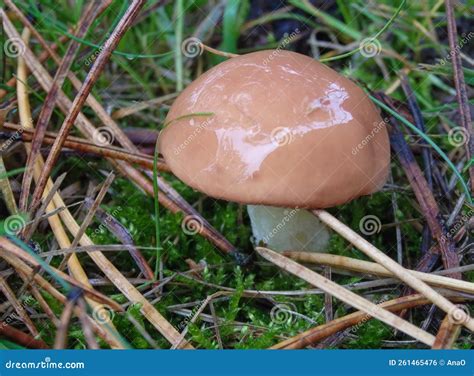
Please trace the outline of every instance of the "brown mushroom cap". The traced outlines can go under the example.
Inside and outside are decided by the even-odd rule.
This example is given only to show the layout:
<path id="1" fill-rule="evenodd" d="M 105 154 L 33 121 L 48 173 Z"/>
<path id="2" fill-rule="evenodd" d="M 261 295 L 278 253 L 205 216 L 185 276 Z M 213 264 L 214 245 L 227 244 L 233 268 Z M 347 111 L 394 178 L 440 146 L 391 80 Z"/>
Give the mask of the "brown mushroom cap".
<path id="1" fill-rule="evenodd" d="M 209 70 L 189 85 L 174 102 L 166 119 L 166 126 L 159 136 L 159 149 L 174 174 L 190 186 L 213 197 L 248 204 L 306 208 L 322 208 L 331 207 L 377 191 L 387 179 L 390 156 L 390 150 L 387 131 L 376 107 L 359 87 L 346 78 L 312 58 L 293 52 L 275 50 L 255 52 L 230 59 Z"/>

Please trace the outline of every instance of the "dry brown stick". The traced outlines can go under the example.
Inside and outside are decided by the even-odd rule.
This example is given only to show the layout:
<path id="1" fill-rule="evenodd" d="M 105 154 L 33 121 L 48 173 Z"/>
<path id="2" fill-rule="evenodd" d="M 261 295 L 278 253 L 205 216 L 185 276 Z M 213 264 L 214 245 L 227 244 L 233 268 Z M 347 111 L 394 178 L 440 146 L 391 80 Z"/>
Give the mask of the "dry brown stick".
<path id="1" fill-rule="evenodd" d="M 261 256 L 288 272 L 289 272 L 339 299 L 346 303 L 395 328 L 401 331 L 423 343 L 430 346 L 434 343 L 435 337 L 405 320 L 362 297 L 346 289 L 334 282 L 325 278 L 317 273 L 280 254 L 265 248 L 257 247 L 256 250 Z"/>
<path id="2" fill-rule="evenodd" d="M 377 263 L 360 260 L 354 258 L 330 254 L 309 252 L 301 252 L 289 251 L 282 254 L 296 261 L 301 262 L 320 264 L 352 271 L 384 277 L 394 277 L 393 273 Z M 442 276 L 431 273 L 425 273 L 406 269 L 411 273 L 421 280 L 431 285 L 472 294 L 474 294 L 474 283 Z"/>
<path id="3" fill-rule="evenodd" d="M 104 182 L 96 198 L 91 206 L 87 212 L 85 217 L 80 227 L 71 244 L 71 248 L 73 249 L 78 246 L 79 242 L 86 230 L 89 226 L 93 219 L 96 211 L 100 204 L 103 200 L 115 177 L 114 173 L 109 173 Z M 67 254 L 69 255 L 65 255 L 58 268 L 59 270 L 63 270 L 67 264 L 72 254 Z"/>
<path id="4" fill-rule="evenodd" d="M 340 331 L 368 321 L 372 317 L 361 311 L 358 311 L 336 319 L 328 323 L 314 327 L 295 336 L 281 342 L 271 347 L 271 349 L 299 349 L 311 345 Z M 392 312 L 397 312 L 423 305 L 431 304 L 431 302 L 420 294 L 415 294 L 387 301 L 378 305 L 381 307 Z M 451 298 L 456 301 L 462 301 L 466 298 Z"/>
<path id="5" fill-rule="evenodd" d="M 31 112 L 27 89 L 24 83 L 27 82 L 27 71 L 24 57 L 18 58 L 18 73 L 17 92 L 19 111 L 21 124 L 25 128 L 32 128 L 31 117 Z M 47 218 L 56 239 L 61 247 L 70 247 L 70 242 L 57 214 Z M 81 265 L 77 256 L 70 257 L 69 269 L 70 273 L 87 287 L 92 288 L 89 282 L 86 274 Z M 101 326 L 101 323 L 95 322 L 100 335 L 106 337 L 109 344 L 114 348 L 123 348 L 123 344 L 119 341 L 113 326 Z M 42 157 L 39 156 L 34 166 L 34 177 L 36 181 L 39 177 L 44 163 Z M 1 8 L 0 13 L 3 18 L 3 25 L 16 32 Z M 28 44 L 29 36 L 29 29 L 24 29 L 22 37 L 26 47 Z M 101 304 L 89 298 L 89 304 L 96 309 L 102 309 Z M 48 212 L 54 212 L 57 208 L 53 201 L 47 206 Z M 48 178 L 47 186 L 49 191 L 53 189 L 53 182 Z M 31 66 L 33 72 L 35 72 L 38 66 L 44 69 L 41 65 Z M 66 207 L 63 202 L 58 208 Z M 32 55 L 27 47 L 25 51 Z M 52 198 L 60 195 L 56 194 Z M 30 150 L 26 147 L 27 152 Z"/>
<path id="6" fill-rule="evenodd" d="M 461 326 L 455 323 L 451 320 L 449 316 L 445 316 L 437 333 L 435 341 L 431 349 L 451 349 L 460 333 L 461 329 Z"/>
<path id="7" fill-rule="evenodd" d="M 459 105 L 460 122 L 467 135 L 466 150 L 467 158 L 468 162 L 474 155 L 474 136 L 469 101 L 466 84 L 464 79 L 464 75 L 458 43 L 458 37 L 456 24 L 456 20 L 454 15 L 452 1 L 450 0 L 445 0 L 448 36 L 451 53 L 454 77 L 454 81 L 456 89 L 457 100 Z M 471 193 L 474 192 L 474 164 L 469 169 L 471 188 Z"/>
<path id="8" fill-rule="evenodd" d="M 57 331 L 54 345 L 54 349 L 63 349 L 66 347 L 67 339 L 67 334 L 70 323 L 76 303 L 78 298 L 73 299 L 69 299 L 64 307 L 63 311 L 60 318 L 60 323 L 59 327 Z"/>
<path id="9" fill-rule="evenodd" d="M 147 154 L 131 152 L 119 147 L 111 146 L 98 146 L 86 139 L 76 137 L 68 136 L 64 144 L 64 147 L 80 152 L 90 153 L 96 155 L 137 164 L 138 165 L 149 170 L 153 170 L 153 157 Z M 33 137 L 33 131 L 30 129 L 25 129 L 13 123 L 5 122 L 3 128 L 13 131 L 21 133 L 21 139 L 25 142 L 30 142 Z M 46 132 L 43 144 L 49 145 L 53 144 L 54 140 L 57 136 L 57 134 L 53 132 Z M 170 170 L 163 159 L 159 158 L 157 162 L 157 168 L 159 171 L 170 172 Z"/>
<path id="10" fill-rule="evenodd" d="M 20 210 L 26 211 L 28 197 L 33 177 L 32 171 L 36 158 L 39 153 L 46 130 L 48 124 L 54 109 L 57 99 L 58 91 L 62 86 L 78 49 L 80 45 L 76 40 L 72 39 L 66 51 L 64 58 L 59 66 L 52 83 L 51 88 L 48 92 L 37 121 L 33 138 L 31 145 L 31 150 L 28 156 L 26 166 L 26 170 L 23 176 L 20 198 Z M 84 12 L 80 19 L 76 34 L 76 38 L 83 38 L 91 25 L 98 15 L 99 8 L 104 9 L 100 2 L 92 2 L 87 4 Z M 111 0 L 104 1 L 107 7 L 112 1 Z"/>
<path id="11" fill-rule="evenodd" d="M 67 115 L 62 124 L 57 137 L 45 162 L 45 164 L 34 191 L 30 208 L 34 213 L 40 201 L 48 179 L 57 160 L 66 138 L 81 110 L 94 84 L 102 72 L 112 53 L 120 41 L 122 37 L 145 3 L 143 0 L 133 0 L 128 9 L 121 19 L 104 45 L 87 75 L 81 88 L 77 94 Z"/>
<path id="12" fill-rule="evenodd" d="M 87 305 L 86 300 L 82 297 L 80 297 L 77 302 L 77 306 L 79 309 L 79 318 L 82 326 L 82 330 L 89 349 L 99 349 L 99 346 L 93 335 L 93 329 L 89 319 L 88 321 L 87 310 Z"/>
<path id="13" fill-rule="evenodd" d="M 4 254 L 0 254 L 1 259 L 2 258 L 16 269 L 21 278 L 26 282 L 28 280 L 28 276 L 33 273 L 33 268 L 32 268 L 19 258 L 10 254 L 6 253 Z M 53 298 L 57 299 L 60 303 L 64 304 L 67 302 L 67 298 L 39 274 L 36 274 L 34 278 L 36 285 L 49 293 Z M 95 331 L 101 338 L 113 348 L 118 348 L 122 347 L 115 336 L 105 330 L 95 321 L 91 318 L 88 318 Z M 78 315 L 77 310 L 75 315 Z"/>
<path id="14" fill-rule="evenodd" d="M 414 275 L 409 272 L 402 266 L 397 263 L 374 246 L 326 211 L 322 210 L 313 210 L 313 213 L 325 224 L 334 230 L 368 256 L 388 270 L 392 272 L 395 276 L 412 288 L 425 296 L 436 305 L 448 314 L 452 316 L 462 314 L 464 317 L 462 324 L 470 330 L 474 332 L 474 320 L 465 312 L 459 312 L 459 308 L 457 307 Z"/>
<path id="15" fill-rule="evenodd" d="M 35 325 L 31 319 L 25 311 L 23 306 L 20 301 L 16 298 L 15 294 L 10 287 L 6 281 L 0 275 L 0 289 L 7 299 L 11 304 L 20 318 L 33 336 L 38 336 L 39 333 Z"/>
<path id="16" fill-rule="evenodd" d="M 412 152 L 406 143 L 403 136 L 396 123 L 392 120 L 392 126 L 389 128 L 391 145 L 404 170 L 416 196 L 429 227 L 432 234 L 438 243 L 443 261 L 444 269 L 451 269 L 459 266 L 459 258 L 456 252 L 453 240 L 447 236 L 447 231 L 440 221 L 441 214 L 437 203 L 418 165 Z M 460 273 L 452 275 L 453 278 L 461 278 Z"/>
<path id="17" fill-rule="evenodd" d="M 120 291 L 131 301 L 142 303 L 142 313 L 159 332 L 172 344 L 178 339 L 179 334 L 176 330 L 146 299 L 116 268 L 101 252 L 93 252 L 88 254 L 91 258 Z M 23 65 L 23 61 L 29 61 L 31 65 L 32 71 L 37 79 L 46 90 L 52 79 L 42 66 L 39 64 L 34 56 L 26 45 L 25 52 L 23 56 L 24 59 L 19 59 L 19 68 Z M 48 219 L 54 232 L 61 235 L 57 240 L 62 242 L 61 247 L 68 248 L 70 244 L 62 226 L 56 216 L 53 216 Z M 88 284 L 88 279 L 79 262 L 78 257 L 72 257 L 69 267 L 74 274 L 76 278 L 80 279 L 84 284 Z M 78 231 L 79 227 L 68 209 L 61 211 L 61 217 L 69 231 L 74 235 Z M 20 37 L 6 15 L 0 7 L 0 14 L 3 18 L 5 30 L 10 37 Z M 91 135 L 94 128 L 81 113 L 78 118 L 78 127 L 86 134 Z M 60 107 L 64 110 L 70 109 L 71 103 L 61 91 L 58 98 Z M 60 195 L 55 195 L 53 199 L 54 207 L 48 210 L 53 210 L 57 207 L 66 207 Z M 81 240 L 81 245 L 89 246 L 93 244 L 89 237 L 85 234 Z M 183 347 L 188 348 L 192 348 L 191 344 L 185 343 Z M 19 85 L 19 90 L 25 91 L 24 85 Z M 21 72 L 22 77 L 26 76 L 26 69 Z M 27 119 L 30 117 L 25 114 L 22 115 Z M 118 347 L 122 345 L 118 342 L 116 342 Z M 26 92 L 21 95 L 27 97 Z M 28 102 L 24 98 L 21 102 Z M 109 337 L 114 337 L 109 333 L 107 333 Z M 21 82 L 27 81 L 25 77 Z M 163 201 L 168 204 L 171 201 Z M 107 331 L 106 326 L 102 330 Z M 91 305 L 95 301 L 90 301 Z"/>
<path id="18" fill-rule="evenodd" d="M 51 266 L 50 267 L 59 277 L 63 279 L 70 284 L 77 287 L 81 288 L 87 296 L 96 301 L 110 306 L 115 310 L 119 311 L 123 310 L 120 304 L 109 298 L 99 292 L 88 286 L 87 286 L 66 274 Z M 24 250 L 13 243 L 8 239 L 4 237 L 0 237 L 0 253 L 6 252 L 20 258 L 35 267 L 41 266 L 39 262 L 32 256 Z"/>

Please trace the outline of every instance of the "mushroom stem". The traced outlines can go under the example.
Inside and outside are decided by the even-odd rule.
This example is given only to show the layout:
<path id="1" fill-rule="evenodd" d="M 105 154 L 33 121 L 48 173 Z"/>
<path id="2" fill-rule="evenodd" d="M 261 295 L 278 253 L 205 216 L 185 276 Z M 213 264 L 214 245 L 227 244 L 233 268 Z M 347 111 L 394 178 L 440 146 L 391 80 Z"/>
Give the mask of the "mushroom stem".
<path id="1" fill-rule="evenodd" d="M 268 206 L 262 205 L 248 205 L 247 209 L 251 222 L 254 239 L 256 245 L 265 245 L 279 252 L 291 250 L 295 250 L 313 252 L 325 252 L 330 237 L 328 229 L 322 222 L 308 211 L 303 209 L 295 208 L 294 209 Z"/>

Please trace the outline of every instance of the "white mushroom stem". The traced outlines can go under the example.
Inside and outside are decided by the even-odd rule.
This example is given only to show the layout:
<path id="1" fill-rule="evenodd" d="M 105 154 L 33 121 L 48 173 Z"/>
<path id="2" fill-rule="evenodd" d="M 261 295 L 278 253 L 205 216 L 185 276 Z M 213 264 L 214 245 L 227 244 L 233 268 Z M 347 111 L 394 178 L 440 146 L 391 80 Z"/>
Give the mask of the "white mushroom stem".
<path id="1" fill-rule="evenodd" d="M 256 245 L 265 245 L 272 249 L 280 252 L 284 251 L 293 250 L 312 252 L 325 252 L 330 236 L 327 227 L 309 211 L 302 209 L 295 208 L 295 209 L 275 207 L 262 205 L 248 205 L 247 209 L 251 221 L 252 229 Z"/>
<path id="2" fill-rule="evenodd" d="M 433 289 L 411 272 L 393 260 L 333 216 L 329 213 L 323 210 L 313 210 L 313 213 L 324 223 L 338 233 L 364 253 L 386 269 L 393 273 L 396 277 L 418 292 L 422 294 L 434 304 L 447 313 L 451 318 L 454 323 L 461 324 L 470 330 L 474 332 L 474 321 L 467 312 L 458 307 Z"/>

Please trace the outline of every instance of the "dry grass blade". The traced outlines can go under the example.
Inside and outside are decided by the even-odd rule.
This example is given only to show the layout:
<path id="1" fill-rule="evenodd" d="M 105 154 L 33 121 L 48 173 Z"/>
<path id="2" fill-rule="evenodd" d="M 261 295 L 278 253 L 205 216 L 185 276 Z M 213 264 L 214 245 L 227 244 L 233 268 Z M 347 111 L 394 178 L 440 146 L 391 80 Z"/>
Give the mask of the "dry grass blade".
<path id="1" fill-rule="evenodd" d="M 271 347 L 271 349 L 300 349 L 313 344 L 338 332 L 367 321 L 372 317 L 361 311 L 358 311 L 336 319 L 328 323 L 314 327 L 293 337 L 283 341 Z M 429 304 L 431 302 L 420 294 L 415 294 L 394 299 L 380 304 L 381 308 L 394 312 L 399 312 L 407 309 Z M 453 298 L 453 300 L 460 301 L 464 301 L 464 298 Z"/>
<path id="2" fill-rule="evenodd" d="M 74 100 L 70 109 L 58 133 L 58 136 L 53 144 L 45 164 L 34 191 L 30 208 L 34 211 L 38 205 L 40 201 L 48 179 L 55 164 L 59 156 L 61 149 L 68 134 L 80 112 L 94 84 L 100 75 L 115 48 L 124 34 L 138 14 L 145 3 L 143 0 L 133 0 L 128 9 L 115 28 L 111 35 L 100 50 L 99 54 Z"/>
<path id="3" fill-rule="evenodd" d="M 434 336 L 421 329 L 362 297 L 342 287 L 336 283 L 330 280 L 284 256 L 268 249 L 257 246 L 256 251 L 263 257 L 274 264 L 313 285 L 354 307 L 405 333 L 421 342 L 430 346 L 434 343 Z"/>
<path id="4" fill-rule="evenodd" d="M 367 274 L 385 277 L 394 277 L 393 273 L 382 266 L 376 263 L 360 260 L 348 257 L 330 254 L 306 252 L 296 252 L 290 251 L 282 253 L 286 256 L 296 261 L 309 263 L 320 264 L 357 272 Z M 408 271 L 421 280 L 433 286 L 440 287 L 467 293 L 474 294 L 474 283 L 428 273 L 420 272 L 406 269 Z"/>
<path id="5" fill-rule="evenodd" d="M 12 290 L 4 278 L 0 277 L 0 289 L 12 306 L 20 318 L 33 336 L 38 336 L 39 334 L 38 330 L 26 312 L 21 302 L 17 298 Z"/>
<path id="6" fill-rule="evenodd" d="M 51 321 L 52 322 L 54 326 L 58 327 L 59 325 L 59 321 L 55 314 L 51 308 L 48 303 L 42 295 L 38 288 L 33 284 L 29 282 L 29 289 L 34 297 L 37 301 L 43 311 Z M 25 281 L 25 285 L 27 282 L 29 281 Z"/>
<path id="7" fill-rule="evenodd" d="M 0 155 L 0 189 L 3 195 L 8 211 L 12 214 L 16 214 L 18 210 L 17 206 L 10 184 L 8 177 L 2 177 L 6 172 L 6 171 L 3 159 L 3 155 Z M 9 106 L 0 109 L 0 129 L 3 129 L 6 118 L 8 114 L 13 107 L 11 104 Z M 2 149 L 3 151 L 3 144 Z"/>
<path id="8" fill-rule="evenodd" d="M 25 174 L 23 175 L 22 188 L 20 198 L 20 209 L 25 212 L 27 208 L 27 201 L 33 177 L 32 171 L 36 159 L 39 154 L 43 139 L 57 100 L 58 91 L 63 85 L 64 81 L 71 66 L 76 53 L 80 45 L 77 41 L 71 40 L 69 46 L 53 80 L 51 90 L 48 92 L 37 121 L 34 135 L 31 146 L 31 151 L 28 156 Z M 79 22 L 79 26 L 76 34 L 76 38 L 83 38 L 98 14 L 99 8 L 105 9 L 99 3 L 91 2 L 87 6 Z M 106 6 L 112 2 L 109 0 L 105 2 Z"/>
<path id="9" fill-rule="evenodd" d="M 67 337 L 68 330 L 75 306 L 76 306 L 76 302 L 79 297 L 79 295 L 72 299 L 68 299 L 66 304 L 61 315 L 59 328 L 58 329 L 56 335 L 54 346 L 55 349 L 63 349 L 66 347 Z"/>
<path id="10" fill-rule="evenodd" d="M 16 203 L 11 186 L 9 180 L 7 176 L 1 177 L 7 172 L 4 164 L 3 157 L 0 155 L 0 189 L 2 193 L 4 200 L 8 210 L 12 214 L 17 214 L 18 210 Z"/>
<path id="11" fill-rule="evenodd" d="M 390 120 L 392 125 L 389 129 L 391 146 L 400 162 L 405 172 L 421 208 L 428 225 L 433 236 L 438 243 L 445 269 L 451 269 L 459 266 L 459 258 L 455 250 L 453 240 L 447 234 L 447 230 L 440 221 L 440 209 L 416 160 L 403 135 L 394 119 Z M 387 105 L 391 106 L 390 100 L 385 96 L 381 96 Z M 461 279 L 461 274 L 452 275 L 452 277 Z"/>
<path id="12" fill-rule="evenodd" d="M 88 319 L 87 313 L 87 304 L 84 298 L 80 297 L 77 303 L 77 307 L 79 308 L 79 318 L 82 326 L 82 330 L 87 344 L 89 349 L 99 349 L 99 346 L 93 335 L 93 329 L 91 323 Z"/>
<path id="13" fill-rule="evenodd" d="M 26 263 L 19 258 L 10 254 L 6 253 L 0 255 L 3 259 L 15 268 L 19 275 L 25 282 L 29 280 L 29 276 L 34 272 L 33 268 L 29 267 Z M 33 279 L 37 286 L 47 291 L 50 295 L 61 303 L 66 305 L 67 298 L 39 274 L 35 274 Z M 123 348 L 122 344 L 118 341 L 116 336 L 109 331 L 107 331 L 91 318 L 88 318 L 89 321 L 93 327 L 95 332 L 107 343 L 113 348 Z M 79 314 L 76 307 L 76 315 Z"/>
<path id="14" fill-rule="evenodd" d="M 144 277 L 150 281 L 155 279 L 153 271 L 145 258 L 140 251 L 135 245 L 132 237 L 126 228 L 116 219 L 110 214 L 98 207 L 95 213 L 96 218 L 110 231 L 118 238 L 123 245 L 125 245 L 130 254 L 138 266 Z M 85 201 L 85 207 L 91 210 L 92 205 L 88 198 Z"/>
<path id="15" fill-rule="evenodd" d="M 393 260 L 348 227 L 324 210 L 313 210 L 313 213 L 325 224 L 334 230 L 368 256 L 388 270 L 392 272 L 395 276 L 412 288 L 425 296 L 436 305 L 449 315 L 453 315 L 459 313 L 459 308 L 457 307 L 414 275 Z M 463 325 L 474 332 L 474 321 L 467 313 L 463 319 Z"/>

